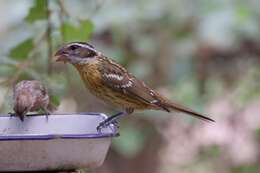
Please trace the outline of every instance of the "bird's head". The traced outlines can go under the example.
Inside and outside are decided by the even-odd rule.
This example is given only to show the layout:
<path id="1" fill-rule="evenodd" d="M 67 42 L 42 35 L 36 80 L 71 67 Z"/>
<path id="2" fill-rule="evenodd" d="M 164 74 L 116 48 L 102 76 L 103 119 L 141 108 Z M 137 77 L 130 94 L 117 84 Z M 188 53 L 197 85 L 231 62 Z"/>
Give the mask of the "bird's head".
<path id="1" fill-rule="evenodd" d="M 75 65 L 78 64 L 85 64 L 87 63 L 100 54 L 101 53 L 97 52 L 93 46 L 85 42 L 72 42 L 67 44 L 62 47 L 55 53 L 55 57 L 57 57 L 56 61 L 63 61 L 64 63 L 68 62 Z"/>

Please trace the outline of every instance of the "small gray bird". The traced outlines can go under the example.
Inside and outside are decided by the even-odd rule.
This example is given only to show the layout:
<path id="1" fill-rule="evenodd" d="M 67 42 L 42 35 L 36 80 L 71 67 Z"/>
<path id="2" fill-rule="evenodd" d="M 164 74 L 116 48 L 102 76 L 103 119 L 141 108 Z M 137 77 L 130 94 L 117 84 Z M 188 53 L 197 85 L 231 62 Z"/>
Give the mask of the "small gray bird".
<path id="1" fill-rule="evenodd" d="M 46 115 L 50 114 L 48 107 L 50 107 L 49 104 L 49 96 L 46 88 L 40 81 L 34 80 L 23 80 L 16 84 L 13 91 L 14 106 L 13 109 L 15 113 L 11 115 L 15 115 L 20 117 L 19 118 L 23 121 L 25 116 L 28 112 L 38 111 L 39 110 L 43 110 L 46 114 Z"/>

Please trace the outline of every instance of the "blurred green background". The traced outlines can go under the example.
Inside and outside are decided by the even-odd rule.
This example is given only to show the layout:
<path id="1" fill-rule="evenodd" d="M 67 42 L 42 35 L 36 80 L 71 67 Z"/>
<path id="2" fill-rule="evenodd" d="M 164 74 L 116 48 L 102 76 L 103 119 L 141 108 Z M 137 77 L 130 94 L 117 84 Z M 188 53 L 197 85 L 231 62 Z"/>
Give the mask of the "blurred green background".
<path id="1" fill-rule="evenodd" d="M 260 44 L 260 1 L 256 0 L 245 1 L 241 0 L 163 0 L 95 0 L 48 0 L 12 0 L 6 1 L 0 0 L 0 109 L 3 114 L 12 111 L 12 86 L 22 79 L 35 79 L 44 81 L 50 90 L 53 102 L 60 105 L 58 112 L 92 111 L 103 112 L 111 114 L 116 112 L 113 108 L 94 98 L 85 88 L 76 70 L 70 65 L 56 63 L 52 56 L 59 46 L 70 41 L 87 41 L 92 44 L 100 51 L 122 64 L 132 73 L 169 98 L 206 114 L 217 121 L 213 124 L 199 121 L 183 114 L 152 111 L 137 112 L 132 115 L 121 120 L 120 127 L 121 136 L 113 140 L 113 144 L 103 165 L 92 172 L 97 173 L 174 173 L 215 173 L 219 172 L 228 173 L 253 173 L 260 172 Z"/>

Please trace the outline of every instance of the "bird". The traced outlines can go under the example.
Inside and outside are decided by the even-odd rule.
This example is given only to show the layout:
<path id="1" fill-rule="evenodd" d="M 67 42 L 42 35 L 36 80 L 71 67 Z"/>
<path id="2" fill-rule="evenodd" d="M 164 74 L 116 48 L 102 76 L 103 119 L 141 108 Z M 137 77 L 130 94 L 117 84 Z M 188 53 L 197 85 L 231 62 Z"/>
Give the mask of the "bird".
<path id="1" fill-rule="evenodd" d="M 131 114 L 136 110 L 160 110 L 168 112 L 175 111 L 182 112 L 207 121 L 214 122 L 214 120 L 206 116 L 196 112 L 191 109 L 174 102 L 165 97 L 158 92 L 151 88 L 142 81 L 137 78 L 114 60 L 109 58 L 99 51 L 92 45 L 86 42 L 70 42 L 60 47 L 54 55 L 57 62 L 71 63 L 76 68 L 89 91 L 98 98 L 106 102 L 124 110 L 124 111 L 109 117 L 100 123 L 97 127 L 98 132 L 112 123 L 118 124 L 116 120 L 120 117 Z"/>
<path id="2" fill-rule="evenodd" d="M 14 104 L 13 109 L 15 113 L 9 113 L 9 114 L 18 116 L 22 122 L 23 120 L 24 122 L 24 118 L 28 112 L 39 111 L 37 110 L 42 110 L 45 112 L 46 116 L 50 114 L 55 108 L 50 104 L 49 97 L 47 89 L 43 84 L 43 83 L 37 80 L 22 80 L 15 85 L 13 89 L 13 96 Z"/>

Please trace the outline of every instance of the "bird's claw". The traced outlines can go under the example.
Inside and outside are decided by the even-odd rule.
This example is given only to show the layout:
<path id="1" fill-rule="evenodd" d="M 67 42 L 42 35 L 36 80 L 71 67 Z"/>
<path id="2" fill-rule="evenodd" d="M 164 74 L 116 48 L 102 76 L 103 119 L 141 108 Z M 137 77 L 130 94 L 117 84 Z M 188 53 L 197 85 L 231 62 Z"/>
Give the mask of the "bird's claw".
<path id="1" fill-rule="evenodd" d="M 7 114 L 11 116 L 9 117 L 12 117 L 16 115 L 15 113 L 10 112 Z"/>
<path id="2" fill-rule="evenodd" d="M 10 112 L 8 114 L 10 117 L 10 119 L 18 114 Z M 24 119 L 24 116 L 19 116 L 20 119 L 23 123 Z"/>
<path id="3" fill-rule="evenodd" d="M 46 114 L 45 112 L 46 120 L 48 123 L 49 117 L 50 113 L 49 115 L 48 111 Z"/>
<path id="4" fill-rule="evenodd" d="M 44 113 L 46 117 L 46 121 L 48 122 L 49 116 L 51 113 L 48 109 L 43 109 Z"/>
<path id="5" fill-rule="evenodd" d="M 106 128 L 112 124 L 117 128 L 119 128 L 119 124 L 118 121 L 111 119 L 113 120 L 109 119 L 107 119 L 103 121 L 96 127 L 98 128 L 96 128 L 99 133 L 101 132 L 101 129 Z"/>

